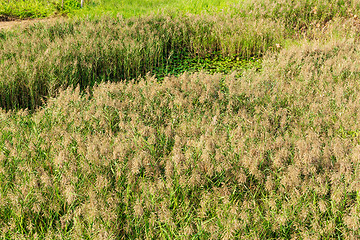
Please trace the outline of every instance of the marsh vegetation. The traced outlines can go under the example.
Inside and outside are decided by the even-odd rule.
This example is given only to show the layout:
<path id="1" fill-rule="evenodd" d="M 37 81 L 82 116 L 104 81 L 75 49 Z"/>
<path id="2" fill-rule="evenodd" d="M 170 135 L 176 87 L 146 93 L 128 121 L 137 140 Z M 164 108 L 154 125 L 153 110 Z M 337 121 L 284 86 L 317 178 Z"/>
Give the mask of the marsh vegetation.
<path id="1" fill-rule="evenodd" d="M 95 17 L 70 19 L 0 31 L 0 178 L 0 232 L 3 239 L 316 239 L 359 239 L 360 189 L 360 139 L 359 118 L 360 94 L 359 1 L 299 1 L 294 3 L 265 0 L 257 0 L 240 4 L 215 13 L 208 11 L 196 13 L 155 13 L 134 17 Z"/>

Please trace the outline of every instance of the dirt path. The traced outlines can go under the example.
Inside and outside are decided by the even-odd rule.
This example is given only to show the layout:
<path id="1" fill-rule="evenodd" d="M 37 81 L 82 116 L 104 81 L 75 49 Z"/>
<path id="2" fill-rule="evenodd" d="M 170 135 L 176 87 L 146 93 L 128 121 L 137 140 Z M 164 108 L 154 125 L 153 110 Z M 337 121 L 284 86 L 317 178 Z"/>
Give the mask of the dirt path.
<path id="1" fill-rule="evenodd" d="M 63 19 L 61 18 L 56 18 L 57 17 L 53 18 L 37 19 L 22 20 L 4 21 L 0 21 L 0 30 L 4 29 L 8 29 L 19 25 L 25 25 L 34 24 L 40 22 L 46 22 L 53 21 L 57 19 Z"/>

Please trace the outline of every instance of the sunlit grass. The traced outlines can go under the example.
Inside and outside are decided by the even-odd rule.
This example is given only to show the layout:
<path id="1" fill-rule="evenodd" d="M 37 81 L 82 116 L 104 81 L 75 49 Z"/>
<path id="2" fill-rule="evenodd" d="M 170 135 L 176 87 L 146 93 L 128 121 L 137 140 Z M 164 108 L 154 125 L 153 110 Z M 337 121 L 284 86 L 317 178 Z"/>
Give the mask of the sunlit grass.
<path id="1" fill-rule="evenodd" d="M 65 15 L 70 12 L 74 11 L 75 9 L 80 8 L 80 3 L 76 0 L 63 0 L 65 1 L 57 0 L 20 0 L 22 1 L 14 0 L 0 0 L 0 17 L 4 18 L 8 18 L 8 20 L 21 19 L 41 18 L 60 15 Z"/>
<path id="2" fill-rule="evenodd" d="M 108 15 L 114 17 L 120 15 L 126 18 L 131 17 L 145 15 L 162 12 L 177 14 L 183 14 L 187 13 L 198 14 L 204 12 L 218 12 L 228 8 L 239 2 L 238 0 L 190 0 L 188 1 L 182 0 L 111 0 L 96 0 L 85 3 L 85 8 L 73 12 L 72 14 L 80 16 L 97 16 Z"/>

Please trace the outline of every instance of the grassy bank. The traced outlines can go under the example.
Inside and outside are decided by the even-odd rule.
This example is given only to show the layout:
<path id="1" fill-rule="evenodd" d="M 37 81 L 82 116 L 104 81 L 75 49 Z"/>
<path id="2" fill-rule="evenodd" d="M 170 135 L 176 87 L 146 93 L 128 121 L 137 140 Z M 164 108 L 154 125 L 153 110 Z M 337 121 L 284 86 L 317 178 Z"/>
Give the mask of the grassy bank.
<path id="1" fill-rule="evenodd" d="M 315 22 L 325 22 L 339 16 L 344 17 L 352 15 L 358 15 L 360 7 L 358 0 L 343 1 L 341 0 L 331 0 L 287 1 L 265 0 L 244 0 L 240 1 L 232 0 L 193 0 L 189 1 L 179 0 L 121 0 L 117 1 L 113 0 L 91 0 L 85 1 L 84 8 L 80 9 L 80 1 L 76 0 L 64 0 L 64 4 L 59 0 L 46 1 L 44 0 L 27 0 L 23 1 L 7 0 L 0 0 L 0 16 L 7 16 L 17 18 L 35 18 L 51 16 L 58 14 L 65 14 L 70 16 L 93 17 L 111 16 L 114 17 L 121 16 L 125 18 L 144 16 L 159 13 L 163 13 L 176 15 L 208 13 L 213 14 L 224 12 L 230 12 L 235 15 L 248 16 L 255 18 L 269 18 L 273 20 L 283 20 L 292 27 L 303 28 L 307 27 Z"/>
<path id="2" fill-rule="evenodd" d="M 102 84 L 94 89 L 92 96 L 68 89 L 33 114 L 22 111 L 13 113 L 1 111 L 0 132 L 0 181 L 0 229 L 4 238 L 20 236 L 30 239 L 35 236 L 56 239 L 117 239 L 122 238 L 159 239 L 196 238 L 201 239 L 268 238 L 356 239 L 359 229 L 359 130 L 358 126 L 359 108 L 359 46 L 354 41 L 335 41 L 324 45 L 306 43 L 280 52 L 278 56 L 269 56 L 264 59 L 262 72 L 247 70 L 239 80 L 232 75 L 210 75 L 202 73 L 166 78 L 160 84 L 155 78 L 147 77 L 139 82 Z"/>
<path id="3" fill-rule="evenodd" d="M 137 16 L 149 15 L 154 13 L 165 12 L 190 13 L 197 14 L 204 12 L 218 12 L 228 8 L 239 1 L 231 0 L 191 0 L 193 1 L 175 0 L 171 1 L 167 0 L 115 0 L 88 0 L 84 1 L 84 7 L 80 9 L 80 0 L 53 0 L 49 1 L 45 0 L 27 0 L 23 1 L 9 0 L 0 0 L 0 16 L 12 18 L 16 19 L 48 17 L 58 15 L 64 15 L 86 17 L 100 17 L 105 15 L 115 17 L 120 15 L 126 18 Z"/>
<path id="4" fill-rule="evenodd" d="M 22 1 L 12 0 L 0 0 L 0 20 L 28 19 L 33 18 L 37 18 L 52 17 L 58 15 L 64 15 L 68 14 L 73 11 L 80 8 L 80 3 L 76 0 L 64 0 L 63 2 L 60 0 L 54 0 L 50 1 L 46 0 L 26 0 Z"/>

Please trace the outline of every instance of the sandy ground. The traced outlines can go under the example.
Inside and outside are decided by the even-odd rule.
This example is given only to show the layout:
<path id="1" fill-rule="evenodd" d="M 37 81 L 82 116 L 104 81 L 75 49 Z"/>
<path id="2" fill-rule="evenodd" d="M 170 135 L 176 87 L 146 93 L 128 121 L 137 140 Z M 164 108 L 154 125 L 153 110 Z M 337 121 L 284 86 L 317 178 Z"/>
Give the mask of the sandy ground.
<path id="1" fill-rule="evenodd" d="M 46 18 L 44 19 L 37 19 L 23 20 L 5 21 L 0 21 L 0 30 L 5 29 L 9 29 L 13 27 L 15 27 L 19 25 L 28 25 L 33 24 L 39 22 L 43 22 L 54 21 L 56 19 L 61 19 L 59 18 Z"/>

